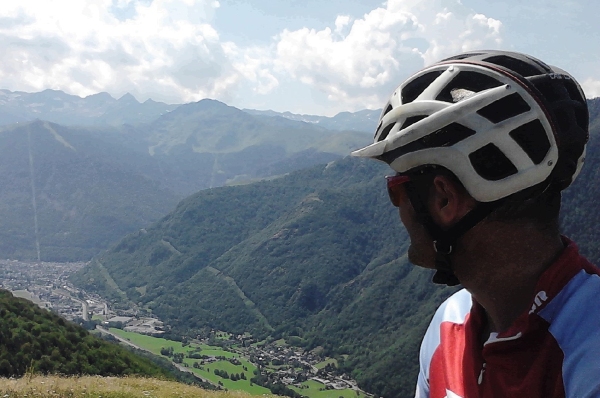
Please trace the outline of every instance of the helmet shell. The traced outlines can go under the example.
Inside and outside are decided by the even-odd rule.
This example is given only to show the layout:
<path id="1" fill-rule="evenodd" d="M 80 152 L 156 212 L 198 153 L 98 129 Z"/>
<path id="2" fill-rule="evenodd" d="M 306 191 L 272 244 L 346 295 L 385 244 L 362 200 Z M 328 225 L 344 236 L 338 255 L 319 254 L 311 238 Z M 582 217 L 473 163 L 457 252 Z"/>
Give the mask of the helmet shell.
<path id="1" fill-rule="evenodd" d="M 372 145 L 354 152 L 354 156 L 369 157 L 386 162 L 397 172 L 407 173 L 416 168 L 430 165 L 441 166 L 453 172 L 475 199 L 482 202 L 495 201 L 547 181 L 562 190 L 574 180 L 583 165 L 589 118 L 585 97 L 578 83 L 566 72 L 523 54 L 495 51 L 480 51 L 462 54 L 441 61 L 416 73 L 399 86 L 391 95 L 382 112 Z"/>

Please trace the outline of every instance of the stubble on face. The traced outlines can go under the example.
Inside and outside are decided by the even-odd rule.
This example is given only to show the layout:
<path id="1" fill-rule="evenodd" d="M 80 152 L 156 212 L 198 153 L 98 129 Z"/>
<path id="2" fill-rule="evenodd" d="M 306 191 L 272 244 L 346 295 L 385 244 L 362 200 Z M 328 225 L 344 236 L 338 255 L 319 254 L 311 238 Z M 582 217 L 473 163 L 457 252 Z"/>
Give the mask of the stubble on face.
<path id="1" fill-rule="evenodd" d="M 433 246 L 433 242 L 424 228 L 421 224 L 418 223 L 417 230 L 410 233 L 409 231 L 410 243 L 408 253 L 408 259 L 413 264 L 424 268 L 433 269 L 435 268 L 435 252 Z"/>
<path id="2" fill-rule="evenodd" d="M 416 213 L 406 194 L 401 197 L 399 209 L 400 218 L 408 233 L 410 241 L 408 252 L 408 258 L 411 263 L 420 267 L 434 269 L 435 267 L 435 251 L 433 247 L 433 242 L 425 228 L 419 221 Z"/>

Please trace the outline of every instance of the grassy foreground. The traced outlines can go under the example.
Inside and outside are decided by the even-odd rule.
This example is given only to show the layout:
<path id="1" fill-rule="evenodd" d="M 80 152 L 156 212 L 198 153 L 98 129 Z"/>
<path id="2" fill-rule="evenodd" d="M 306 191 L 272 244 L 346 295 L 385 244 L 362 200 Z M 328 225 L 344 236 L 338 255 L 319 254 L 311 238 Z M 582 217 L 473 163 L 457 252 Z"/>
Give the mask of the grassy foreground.
<path id="1" fill-rule="evenodd" d="M 244 392 L 219 392 L 207 391 L 200 388 L 174 382 L 148 378 L 134 377 L 126 377 L 122 378 L 112 377 L 85 376 L 79 377 L 39 376 L 30 377 L 26 376 L 20 379 L 12 379 L 0 378 L 0 397 L 9 398 L 34 397 L 71 397 L 100 398 L 149 398 L 153 397 L 202 398 L 248 398 L 252 396 Z M 276 397 L 270 395 L 264 397 Z"/>

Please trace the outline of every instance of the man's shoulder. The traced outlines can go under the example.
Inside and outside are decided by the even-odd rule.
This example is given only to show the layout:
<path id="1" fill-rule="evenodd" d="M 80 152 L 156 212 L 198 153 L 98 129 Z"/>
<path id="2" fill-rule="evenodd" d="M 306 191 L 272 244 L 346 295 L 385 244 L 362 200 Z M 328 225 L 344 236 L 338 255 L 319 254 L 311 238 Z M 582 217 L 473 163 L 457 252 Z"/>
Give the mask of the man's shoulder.
<path id="1" fill-rule="evenodd" d="M 446 322 L 456 324 L 464 324 L 473 304 L 472 296 L 466 289 L 462 289 L 452 295 L 439 306 L 432 319 L 422 342 L 422 350 L 421 354 L 430 357 L 433 353 L 440 342 L 441 324 Z"/>
<path id="2" fill-rule="evenodd" d="M 443 322 L 450 322 L 458 324 L 464 323 L 466 317 L 472 308 L 473 302 L 471 294 L 465 289 L 461 289 L 452 295 L 441 304 L 436 311 L 432 320 L 432 324 L 435 323 L 439 324 Z"/>
<path id="3" fill-rule="evenodd" d="M 429 390 L 429 381 L 430 365 L 434 354 L 440 345 L 442 332 L 442 324 L 447 323 L 458 325 L 464 324 L 473 304 L 472 296 L 465 288 L 455 293 L 443 302 L 438 308 L 433 317 L 422 341 L 420 352 L 420 371 L 417 391 L 423 391 L 422 396 L 428 396 L 423 392 Z M 461 340 L 459 337 L 456 341 Z"/>
<path id="4" fill-rule="evenodd" d="M 542 276 L 538 285 L 538 295 L 543 294 L 545 303 L 540 302 L 533 306 L 529 314 L 534 312 L 543 318 L 551 325 L 563 327 L 565 323 L 572 324 L 568 319 L 578 318 L 584 314 L 600 314 L 600 306 L 595 305 L 600 294 L 600 269 L 578 253 L 576 245 L 571 241 L 561 256 Z M 587 323 L 595 321 L 595 317 L 590 319 L 579 319 L 580 322 Z M 577 325 L 582 325 L 578 321 Z"/>
<path id="5" fill-rule="evenodd" d="M 586 267 L 576 274 L 554 299 L 537 314 L 548 322 L 548 329 L 555 339 L 564 356 L 563 369 L 563 378 L 567 396 L 597 396 L 600 392 L 600 383 L 592 381 L 597 380 L 600 369 L 600 336 L 598 332 L 600 328 L 600 306 L 598 306 L 598 297 L 600 297 L 600 276 L 597 269 Z"/>

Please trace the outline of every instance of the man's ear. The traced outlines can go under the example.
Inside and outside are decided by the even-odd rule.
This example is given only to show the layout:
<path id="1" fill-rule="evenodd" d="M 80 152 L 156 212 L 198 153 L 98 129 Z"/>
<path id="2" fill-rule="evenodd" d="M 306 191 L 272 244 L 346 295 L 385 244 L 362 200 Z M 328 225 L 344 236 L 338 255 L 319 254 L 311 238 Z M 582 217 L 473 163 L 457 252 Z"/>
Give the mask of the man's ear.
<path id="1" fill-rule="evenodd" d="M 449 227 L 453 225 L 458 221 L 474 207 L 476 202 L 460 184 L 447 176 L 439 175 L 434 178 L 430 194 L 430 201 L 429 205 L 431 215 L 435 222 L 442 227 Z"/>

